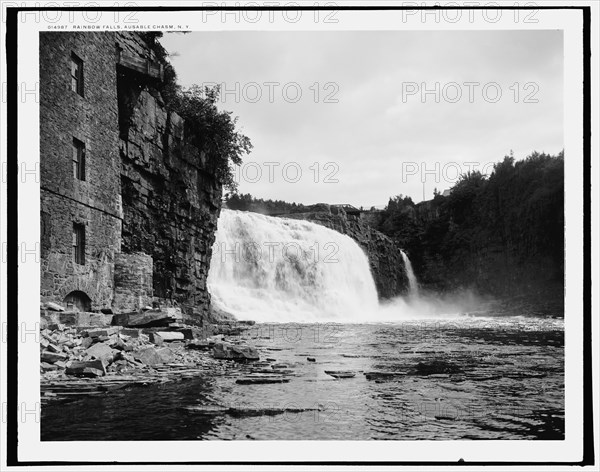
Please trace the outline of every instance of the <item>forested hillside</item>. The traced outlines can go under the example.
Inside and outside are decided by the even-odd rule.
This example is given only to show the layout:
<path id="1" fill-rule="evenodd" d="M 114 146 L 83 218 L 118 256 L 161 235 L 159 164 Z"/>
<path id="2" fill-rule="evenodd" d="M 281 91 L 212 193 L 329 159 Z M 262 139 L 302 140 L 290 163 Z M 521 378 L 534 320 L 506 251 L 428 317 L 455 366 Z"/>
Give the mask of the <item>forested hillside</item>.
<path id="1" fill-rule="evenodd" d="M 438 195 L 431 201 L 414 204 L 411 199 L 400 195 L 391 199 L 379 219 L 378 229 L 392 238 L 409 253 L 421 283 L 432 288 L 450 290 L 462 287 L 472 287 L 495 294 L 515 294 L 547 291 L 562 287 L 564 270 L 564 154 L 553 156 L 536 152 L 520 162 L 509 156 L 494 166 L 493 172 L 487 177 L 477 172 L 466 174 L 455 184 L 449 197 Z"/>

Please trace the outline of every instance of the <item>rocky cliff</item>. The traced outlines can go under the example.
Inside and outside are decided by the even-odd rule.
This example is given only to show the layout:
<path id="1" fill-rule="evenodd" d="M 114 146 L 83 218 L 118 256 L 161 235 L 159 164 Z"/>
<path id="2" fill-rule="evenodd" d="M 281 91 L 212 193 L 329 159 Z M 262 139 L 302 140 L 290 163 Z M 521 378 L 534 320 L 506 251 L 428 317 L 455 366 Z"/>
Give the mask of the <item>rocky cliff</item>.
<path id="1" fill-rule="evenodd" d="M 125 253 L 147 253 L 153 258 L 153 300 L 164 306 L 179 305 L 186 314 L 205 319 L 209 316 L 210 295 L 205 287 L 221 203 L 222 189 L 214 175 L 207 170 L 205 155 L 201 152 L 181 152 L 185 138 L 184 122 L 177 114 L 168 110 L 156 90 L 150 85 L 136 87 L 129 78 L 120 82 L 119 101 L 121 115 L 120 130 L 120 149 L 122 161 L 121 187 L 123 210 L 122 248 Z"/>
<path id="2" fill-rule="evenodd" d="M 378 294 L 380 299 L 386 299 L 406 293 L 408 289 L 408 282 L 400 249 L 389 237 L 371 227 L 361 215 L 350 215 L 340 208 L 333 207 L 318 211 L 280 215 L 287 218 L 307 220 L 327 227 L 349 236 L 355 240 L 367 254 L 372 274 L 376 284 Z"/>

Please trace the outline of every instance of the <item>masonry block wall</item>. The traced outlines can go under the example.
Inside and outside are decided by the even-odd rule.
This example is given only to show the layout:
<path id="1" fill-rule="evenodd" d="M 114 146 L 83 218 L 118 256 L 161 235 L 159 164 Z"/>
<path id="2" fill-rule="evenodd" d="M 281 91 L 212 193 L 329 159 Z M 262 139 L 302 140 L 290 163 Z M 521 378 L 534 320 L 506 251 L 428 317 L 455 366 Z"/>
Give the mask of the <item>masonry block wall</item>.
<path id="1" fill-rule="evenodd" d="M 206 283 L 223 190 L 214 176 L 207 168 L 204 154 L 197 150 L 183 154 L 184 122 L 177 114 L 167 110 L 160 94 L 160 76 L 147 74 L 118 61 L 122 54 L 154 65 L 161 61 L 153 50 L 151 35 L 133 32 L 87 33 L 41 33 L 40 38 L 40 104 L 42 275 L 42 301 L 60 302 L 72 291 L 79 290 L 91 297 L 93 310 L 111 307 L 116 311 L 131 311 L 156 301 L 168 306 L 179 305 L 188 315 L 209 316 L 210 301 Z M 75 178 L 73 167 L 73 138 L 85 145 L 86 157 L 85 179 Z M 85 225 L 85 264 L 75 263 L 73 244 L 73 224 Z M 73 54 L 83 62 L 83 97 L 71 88 L 71 63 Z"/>
<path id="2" fill-rule="evenodd" d="M 148 306 L 152 306 L 153 292 L 153 258 L 147 254 L 141 253 L 128 254 L 122 253 L 116 255 L 114 267 L 114 278 L 115 286 L 113 304 L 113 310 L 118 313 L 130 311 L 136 311 Z"/>
<path id="3" fill-rule="evenodd" d="M 111 306 L 113 295 L 113 272 L 114 254 L 120 251 L 121 221 L 120 198 L 120 159 L 118 151 L 118 115 L 115 58 L 115 42 L 113 33 L 65 33 L 43 32 L 40 36 L 40 125 L 41 213 L 41 255 L 42 265 L 41 300 L 61 302 L 68 293 L 75 290 L 83 290 L 92 300 L 92 310 Z M 85 264 L 76 264 L 73 255 L 73 223 L 83 224 L 85 231 Z M 85 144 L 85 167 L 83 179 L 75 177 L 73 166 L 73 139 Z M 83 62 L 83 96 L 71 88 L 71 72 L 73 54 Z"/>

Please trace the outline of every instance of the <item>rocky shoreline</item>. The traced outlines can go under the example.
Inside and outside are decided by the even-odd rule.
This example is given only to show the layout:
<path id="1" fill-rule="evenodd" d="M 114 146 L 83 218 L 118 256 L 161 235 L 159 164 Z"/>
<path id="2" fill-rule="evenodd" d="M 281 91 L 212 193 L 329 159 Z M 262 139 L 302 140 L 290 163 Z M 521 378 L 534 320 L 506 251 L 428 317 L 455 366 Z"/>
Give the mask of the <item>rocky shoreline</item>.
<path id="1" fill-rule="evenodd" d="M 42 404 L 51 401 L 66 401 L 81 395 L 96 395 L 131 386 L 179 381 L 200 376 L 213 376 L 234 369 L 241 364 L 249 364 L 240 382 L 261 383 L 284 382 L 286 372 L 271 367 L 275 359 L 261 362 L 258 350 L 240 339 L 239 335 L 255 323 L 249 322 L 226 321 L 208 324 L 200 327 L 182 322 L 171 317 L 173 311 L 156 310 L 144 312 L 111 316 L 113 325 L 96 327 L 49 323 L 43 316 L 40 332 L 40 383 Z M 68 313 L 61 313 L 61 319 L 71 320 Z M 125 326 L 117 323 L 127 321 Z M 141 323 L 147 326 L 134 326 Z"/>

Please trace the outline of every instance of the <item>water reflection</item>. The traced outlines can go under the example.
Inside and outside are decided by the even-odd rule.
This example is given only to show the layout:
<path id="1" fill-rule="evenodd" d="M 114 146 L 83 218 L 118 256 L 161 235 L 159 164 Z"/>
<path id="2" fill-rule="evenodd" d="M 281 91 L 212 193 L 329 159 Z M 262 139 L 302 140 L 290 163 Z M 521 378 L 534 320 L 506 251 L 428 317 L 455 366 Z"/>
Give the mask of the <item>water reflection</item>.
<path id="1" fill-rule="evenodd" d="M 42 440 L 318 439 L 356 440 L 371 439 L 564 439 L 564 368 L 562 320 L 524 319 L 514 317 L 495 320 L 479 319 L 447 320 L 419 323 L 355 325 L 259 325 L 241 336 L 257 345 L 263 360 L 278 364 L 290 377 L 289 384 L 237 385 L 235 380 L 257 366 L 237 365 L 209 378 L 199 378 L 168 384 L 143 386 L 80 399 L 64 404 L 48 404 L 42 410 Z M 324 370 L 348 370 L 358 373 L 354 378 L 336 379 L 326 374 Z M 207 412 L 206 405 L 220 406 Z"/>

